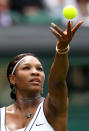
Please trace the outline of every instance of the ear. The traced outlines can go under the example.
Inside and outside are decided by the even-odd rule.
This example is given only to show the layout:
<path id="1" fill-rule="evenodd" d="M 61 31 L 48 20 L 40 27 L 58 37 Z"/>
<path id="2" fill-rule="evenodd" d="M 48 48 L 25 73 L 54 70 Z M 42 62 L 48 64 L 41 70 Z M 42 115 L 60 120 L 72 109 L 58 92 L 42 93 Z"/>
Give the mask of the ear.
<path id="1" fill-rule="evenodd" d="M 9 75 L 9 79 L 11 84 L 15 85 L 16 81 L 15 83 L 15 75 Z"/>

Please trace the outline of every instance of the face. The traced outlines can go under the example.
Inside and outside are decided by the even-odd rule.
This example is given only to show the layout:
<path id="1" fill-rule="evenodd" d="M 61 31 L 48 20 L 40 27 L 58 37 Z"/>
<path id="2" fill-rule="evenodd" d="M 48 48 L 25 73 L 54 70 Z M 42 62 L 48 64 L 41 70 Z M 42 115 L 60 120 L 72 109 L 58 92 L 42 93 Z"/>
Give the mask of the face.
<path id="1" fill-rule="evenodd" d="M 25 91 L 36 92 L 40 92 L 40 91 L 42 88 L 44 81 L 45 77 L 44 73 L 43 68 L 40 62 L 36 57 L 32 56 L 27 56 L 29 57 L 25 57 L 25 59 L 23 59 L 21 63 L 16 67 L 14 79 L 15 85 L 16 83 L 16 88 L 22 91 L 22 90 Z"/>

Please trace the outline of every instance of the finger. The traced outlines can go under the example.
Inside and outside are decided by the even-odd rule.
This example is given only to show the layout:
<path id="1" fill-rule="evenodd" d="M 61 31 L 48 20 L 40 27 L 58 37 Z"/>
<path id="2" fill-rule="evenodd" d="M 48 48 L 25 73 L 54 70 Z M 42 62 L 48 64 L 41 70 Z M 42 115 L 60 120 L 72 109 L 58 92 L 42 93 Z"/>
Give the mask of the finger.
<path id="1" fill-rule="evenodd" d="M 60 34 L 64 37 L 65 36 L 62 29 L 53 23 L 51 23 L 51 26 Z"/>
<path id="2" fill-rule="evenodd" d="M 67 35 L 67 28 L 64 32 L 64 35 Z M 71 23 L 71 31 L 72 29 L 73 22 L 69 22 Z"/>
<path id="3" fill-rule="evenodd" d="M 56 30 L 55 30 L 51 27 L 49 27 L 50 31 L 59 39 L 61 38 L 60 34 L 58 34 Z"/>
<path id="4" fill-rule="evenodd" d="M 79 23 L 75 25 L 75 26 L 72 30 L 72 35 L 76 34 L 75 33 L 83 22 L 81 20 Z"/>
<path id="5" fill-rule="evenodd" d="M 72 30 L 73 22 L 72 21 L 70 22 L 71 26 L 71 30 Z"/>
<path id="6" fill-rule="evenodd" d="M 71 34 L 72 36 L 71 31 L 71 26 L 72 26 L 70 21 L 69 20 L 67 27 L 67 34 L 69 39 L 71 39 Z"/>

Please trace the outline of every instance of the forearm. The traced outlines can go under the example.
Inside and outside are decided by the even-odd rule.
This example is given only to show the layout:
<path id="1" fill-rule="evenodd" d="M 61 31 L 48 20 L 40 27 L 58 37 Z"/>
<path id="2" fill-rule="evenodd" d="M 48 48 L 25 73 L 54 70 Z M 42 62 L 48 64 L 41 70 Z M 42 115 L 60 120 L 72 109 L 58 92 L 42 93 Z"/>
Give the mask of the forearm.
<path id="1" fill-rule="evenodd" d="M 59 82 L 59 84 L 65 81 L 66 79 L 67 74 L 68 70 L 69 63 L 68 60 L 68 53 L 66 54 L 58 54 L 56 51 L 56 53 L 53 64 L 52 65 L 50 72 L 49 79 L 49 85 L 50 83 L 54 85 L 54 84 L 58 84 Z"/>
<path id="2" fill-rule="evenodd" d="M 67 27 L 66 31 L 63 32 L 61 28 L 58 27 L 58 26 L 53 23 L 51 25 L 52 27 L 50 29 L 52 33 L 56 36 L 58 40 L 57 45 L 57 47 L 59 51 L 59 53 L 57 52 L 52 66 L 50 71 L 49 80 L 49 84 L 51 83 L 55 84 L 53 83 L 61 83 L 66 80 L 66 76 L 68 71 L 68 53 L 65 51 L 69 51 L 65 49 L 69 49 L 68 47 L 70 42 L 71 42 L 72 39 L 76 31 L 82 23 L 81 20 L 78 24 L 77 23 L 73 29 L 72 28 L 72 22 L 69 21 L 67 25 Z M 60 51 L 64 51 L 65 52 L 64 54 L 60 53 Z"/>

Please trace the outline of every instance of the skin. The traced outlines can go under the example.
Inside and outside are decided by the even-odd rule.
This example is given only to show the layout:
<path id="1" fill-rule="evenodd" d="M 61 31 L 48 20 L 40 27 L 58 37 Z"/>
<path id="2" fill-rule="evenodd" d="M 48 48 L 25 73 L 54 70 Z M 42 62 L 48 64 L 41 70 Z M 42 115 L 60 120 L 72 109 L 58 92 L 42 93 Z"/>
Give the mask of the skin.
<path id="1" fill-rule="evenodd" d="M 45 77 L 44 72 L 43 70 L 38 70 L 38 65 L 42 66 L 41 65 L 41 64 L 37 58 L 30 56 L 29 57 L 29 58 L 20 63 L 16 69 L 15 74 L 16 75 L 10 75 L 9 79 L 12 84 L 16 84 L 16 96 L 17 100 L 15 104 L 8 106 L 6 112 L 6 124 L 10 131 L 26 127 L 27 125 L 31 120 L 33 118 L 39 104 L 43 99 L 42 97 L 38 97 L 37 99 L 37 96 L 40 96 L 40 92 L 42 88 L 44 81 Z M 51 67 L 48 82 L 48 93 L 45 99 L 44 104 L 44 112 L 46 117 L 48 121 L 54 129 L 56 131 L 66 131 L 67 129 L 68 109 L 68 94 L 66 82 L 66 78 L 68 70 L 69 63 L 68 62 L 68 54 L 61 54 L 56 53 L 53 63 Z M 51 32 L 56 36 L 58 40 L 57 42 L 57 46 L 60 50 L 61 49 L 67 48 L 68 45 L 72 39 L 75 33 L 79 27 L 82 24 L 81 20 L 78 24 L 76 24 L 74 28 L 72 28 L 72 24 L 69 20 L 67 27 L 67 30 L 63 32 L 58 26 L 54 25 L 52 25 Z M 34 83 L 28 82 L 32 77 L 41 79 L 39 83 Z M 24 119 L 26 114 L 28 111 L 33 113 L 30 119 Z M 23 70 L 23 66 L 27 63 L 29 64 L 27 64 L 29 68 L 25 68 L 25 70 Z M 32 100 L 26 103 L 24 98 L 28 98 Z M 17 118 L 18 116 L 18 120 L 17 122 Z"/>

